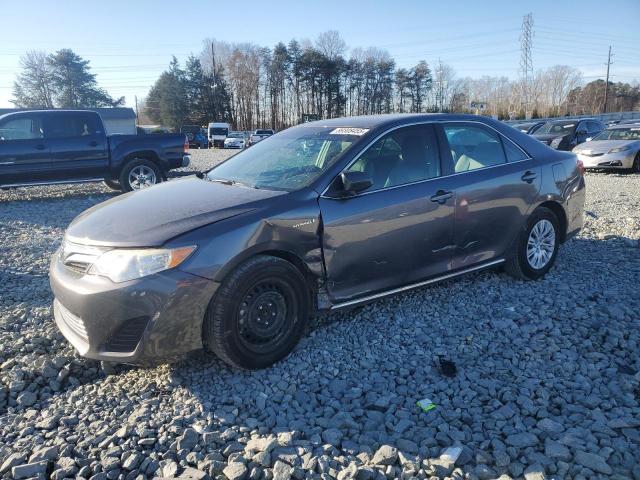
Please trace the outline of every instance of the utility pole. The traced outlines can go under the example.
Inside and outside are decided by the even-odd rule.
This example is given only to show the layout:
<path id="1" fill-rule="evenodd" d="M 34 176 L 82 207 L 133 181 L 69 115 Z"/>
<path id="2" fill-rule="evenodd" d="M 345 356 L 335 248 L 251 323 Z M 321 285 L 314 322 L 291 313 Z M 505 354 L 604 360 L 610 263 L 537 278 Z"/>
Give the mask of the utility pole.
<path id="1" fill-rule="evenodd" d="M 136 128 L 137 128 L 139 123 L 138 116 L 138 106 L 137 95 L 134 96 L 135 100 L 135 104 L 136 120 Z"/>
<path id="2" fill-rule="evenodd" d="M 604 102 L 603 113 L 607 113 L 608 99 L 608 85 L 609 81 L 610 65 L 612 64 L 611 59 L 611 46 L 609 46 L 608 59 L 607 63 L 606 64 L 607 68 L 606 77 L 605 89 Z"/>
<path id="3" fill-rule="evenodd" d="M 533 16 L 531 12 L 523 17 L 522 30 L 520 37 L 521 58 L 520 63 L 521 80 L 523 92 L 522 91 L 521 105 L 526 118 L 529 110 L 530 94 L 530 83 L 533 77 L 533 65 L 531 51 L 533 34 Z"/>

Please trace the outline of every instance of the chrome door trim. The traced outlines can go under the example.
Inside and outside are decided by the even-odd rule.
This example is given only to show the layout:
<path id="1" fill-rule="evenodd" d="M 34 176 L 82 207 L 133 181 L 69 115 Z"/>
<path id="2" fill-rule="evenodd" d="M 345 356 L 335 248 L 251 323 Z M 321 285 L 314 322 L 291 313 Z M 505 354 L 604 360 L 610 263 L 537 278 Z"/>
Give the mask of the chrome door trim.
<path id="1" fill-rule="evenodd" d="M 459 271 L 450 273 L 412 284 L 400 287 L 348 301 L 335 304 L 330 307 L 330 310 L 335 310 L 368 302 L 377 299 L 435 283 L 476 271 L 491 267 L 505 262 L 505 258 L 501 258 Z"/>

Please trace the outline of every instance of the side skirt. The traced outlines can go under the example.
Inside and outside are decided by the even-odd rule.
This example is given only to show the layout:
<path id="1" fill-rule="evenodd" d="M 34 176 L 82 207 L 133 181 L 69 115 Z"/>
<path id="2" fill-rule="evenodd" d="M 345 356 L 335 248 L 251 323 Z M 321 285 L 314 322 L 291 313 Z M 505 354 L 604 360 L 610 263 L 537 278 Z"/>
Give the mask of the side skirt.
<path id="1" fill-rule="evenodd" d="M 436 283 L 453 278 L 469 273 L 485 269 L 504 263 L 505 259 L 502 258 L 477 265 L 473 267 L 436 277 L 416 283 L 359 298 L 340 303 L 335 304 L 330 307 L 330 310 L 336 310 L 361 304 L 406 291 Z"/>

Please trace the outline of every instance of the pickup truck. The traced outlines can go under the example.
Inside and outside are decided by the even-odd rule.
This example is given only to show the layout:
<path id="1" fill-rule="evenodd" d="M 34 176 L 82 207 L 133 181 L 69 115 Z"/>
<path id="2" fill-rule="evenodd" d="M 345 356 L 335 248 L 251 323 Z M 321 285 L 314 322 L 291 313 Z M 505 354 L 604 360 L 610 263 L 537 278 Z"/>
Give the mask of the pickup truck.
<path id="1" fill-rule="evenodd" d="M 259 129 L 257 130 L 256 130 L 250 135 L 249 140 L 249 146 L 253 145 L 268 137 L 273 135 L 275 133 L 274 130 L 270 129 Z"/>
<path id="2" fill-rule="evenodd" d="M 168 170 L 187 166 L 189 162 L 188 143 L 185 135 L 179 134 L 137 135 L 106 135 L 104 126 L 98 113 L 86 110 L 27 110 L 0 115 L 0 188 L 39 185 L 104 181 L 106 185 L 115 190 L 130 191 L 144 188 L 166 180 Z"/>

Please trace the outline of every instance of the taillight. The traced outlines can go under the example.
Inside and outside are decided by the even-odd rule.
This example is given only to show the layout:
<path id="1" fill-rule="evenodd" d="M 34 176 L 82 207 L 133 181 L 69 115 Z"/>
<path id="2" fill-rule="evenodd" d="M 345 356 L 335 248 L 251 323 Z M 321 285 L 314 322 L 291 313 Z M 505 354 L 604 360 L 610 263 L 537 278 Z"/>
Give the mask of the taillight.
<path id="1" fill-rule="evenodd" d="M 585 169 L 583 161 L 578 159 L 576 164 L 579 171 L 580 175 L 584 176 L 585 172 Z"/>
<path id="2" fill-rule="evenodd" d="M 189 143 L 188 138 L 189 137 L 185 136 L 184 147 L 184 153 L 188 153 L 189 147 Z"/>

